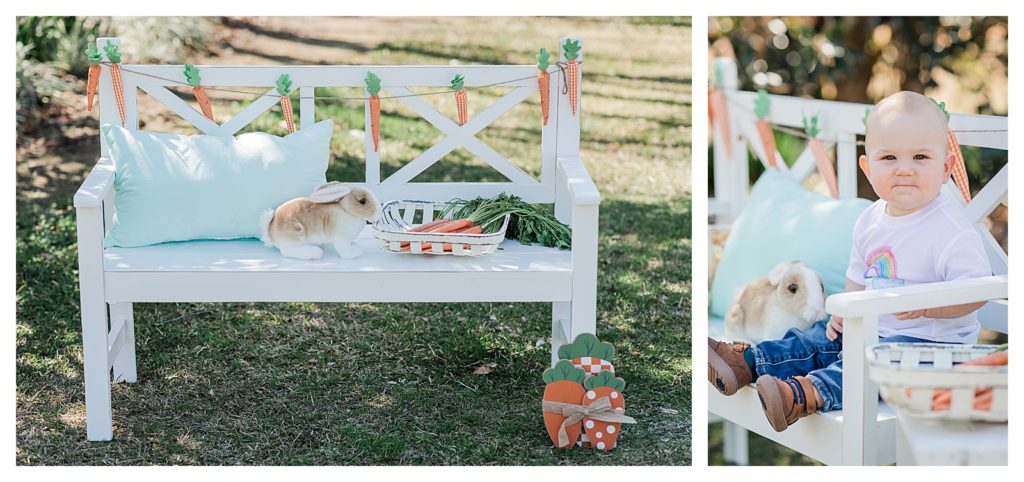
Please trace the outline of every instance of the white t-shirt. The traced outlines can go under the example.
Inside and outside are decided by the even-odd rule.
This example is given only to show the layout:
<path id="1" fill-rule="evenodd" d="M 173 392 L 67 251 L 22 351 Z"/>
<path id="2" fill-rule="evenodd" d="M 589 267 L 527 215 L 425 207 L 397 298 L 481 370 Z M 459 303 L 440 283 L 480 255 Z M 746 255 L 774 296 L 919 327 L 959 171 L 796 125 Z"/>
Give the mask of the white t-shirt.
<path id="1" fill-rule="evenodd" d="M 852 248 L 846 277 L 867 290 L 989 276 L 993 274 L 980 236 L 970 221 L 940 194 L 927 206 L 913 213 L 898 217 L 885 214 L 886 202 L 878 199 L 858 219 L 854 227 Z M 881 337 L 904 335 L 935 341 L 962 343 L 976 343 L 980 328 L 975 312 L 959 318 L 941 319 L 923 317 L 907 320 L 896 320 L 893 314 L 880 315 L 879 320 L 879 333 Z"/>

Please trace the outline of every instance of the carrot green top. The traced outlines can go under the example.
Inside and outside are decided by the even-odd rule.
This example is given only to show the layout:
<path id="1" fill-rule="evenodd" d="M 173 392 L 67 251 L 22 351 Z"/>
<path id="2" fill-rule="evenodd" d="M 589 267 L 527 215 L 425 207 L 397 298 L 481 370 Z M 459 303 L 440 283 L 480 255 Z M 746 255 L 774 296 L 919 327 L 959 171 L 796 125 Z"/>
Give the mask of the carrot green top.
<path id="1" fill-rule="evenodd" d="M 763 119 L 767 117 L 769 112 L 770 102 L 767 92 L 763 89 L 759 89 L 753 105 L 755 105 L 754 112 L 758 119 Z"/>
<path id="2" fill-rule="evenodd" d="M 803 121 L 805 133 L 812 138 L 816 137 L 820 130 L 818 124 L 819 115 L 820 114 L 816 113 L 809 118 L 805 114 L 803 117 Z"/>
<path id="3" fill-rule="evenodd" d="M 457 74 L 451 81 L 451 89 L 455 91 L 461 91 L 464 87 L 464 79 L 461 74 Z"/>
<path id="4" fill-rule="evenodd" d="M 604 370 L 599 374 L 585 380 L 584 382 L 584 386 L 588 391 L 598 387 L 609 387 L 616 391 L 622 392 L 625 386 L 625 381 L 621 378 L 617 378 L 610 371 Z"/>
<path id="5" fill-rule="evenodd" d="M 588 333 L 582 333 L 576 337 L 573 343 L 561 346 L 558 351 L 559 358 L 570 360 L 583 357 L 594 357 L 612 363 L 615 351 L 613 346 L 609 343 L 605 342 L 600 342 L 595 335 Z"/>
<path id="6" fill-rule="evenodd" d="M 111 63 L 121 63 L 121 55 L 119 49 L 117 45 L 112 43 L 106 43 L 103 48 L 108 58 Z"/>
<path id="7" fill-rule="evenodd" d="M 944 101 L 940 102 L 937 101 L 933 98 L 928 98 L 931 100 L 936 103 L 936 104 L 942 111 L 948 123 L 950 116 L 950 115 L 946 108 L 945 103 Z"/>
<path id="8" fill-rule="evenodd" d="M 282 96 L 287 96 L 291 91 L 291 82 L 289 78 L 288 74 L 282 74 L 276 82 L 276 86 L 278 93 Z"/>
<path id="9" fill-rule="evenodd" d="M 87 54 L 88 60 L 91 65 L 95 65 L 99 64 L 102 60 L 102 55 L 99 51 L 97 47 L 92 43 L 87 44 Z"/>
<path id="10" fill-rule="evenodd" d="M 201 79 L 200 74 L 198 68 L 191 64 L 185 64 L 184 69 L 184 75 L 189 85 L 196 87 L 200 85 Z"/>
<path id="11" fill-rule="evenodd" d="M 585 376 L 585 371 L 576 367 L 570 362 L 566 360 L 560 360 L 554 367 L 544 371 L 542 376 L 544 381 L 549 384 L 559 381 L 568 381 L 576 383 L 583 383 Z"/>
<path id="12" fill-rule="evenodd" d="M 542 71 L 546 71 L 550 65 L 549 60 L 550 56 L 546 48 L 541 48 L 537 57 L 537 68 Z"/>
<path id="13" fill-rule="evenodd" d="M 578 40 L 566 40 L 566 42 L 562 45 L 566 60 L 573 60 L 578 58 L 579 52 L 581 47 Z"/>
<path id="14" fill-rule="evenodd" d="M 364 80 L 367 86 L 366 90 L 372 97 L 378 94 L 380 90 L 380 85 L 381 79 L 371 71 L 367 71 L 367 75 Z"/>

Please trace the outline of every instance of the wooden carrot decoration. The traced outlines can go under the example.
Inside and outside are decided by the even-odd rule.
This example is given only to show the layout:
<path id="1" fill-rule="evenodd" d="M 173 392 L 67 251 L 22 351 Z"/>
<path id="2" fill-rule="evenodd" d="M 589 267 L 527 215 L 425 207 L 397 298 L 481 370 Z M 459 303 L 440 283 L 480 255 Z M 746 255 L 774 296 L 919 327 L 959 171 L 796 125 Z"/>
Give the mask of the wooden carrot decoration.
<path id="1" fill-rule="evenodd" d="M 458 121 L 459 125 L 465 125 L 468 119 L 468 108 L 467 95 L 464 86 L 464 79 L 461 74 L 457 74 L 451 82 L 451 87 L 453 91 L 455 91 L 456 104 L 458 112 Z"/>
<path id="2" fill-rule="evenodd" d="M 832 196 L 835 198 L 839 197 L 836 174 L 827 150 L 822 142 L 815 136 L 821 131 L 818 127 L 818 113 L 808 118 L 805 115 L 803 120 L 805 132 L 809 137 L 808 144 L 816 161 L 817 169 L 825 182 Z"/>
<path id="3" fill-rule="evenodd" d="M 542 115 L 542 121 L 544 126 L 548 124 L 549 112 L 550 74 L 547 70 L 549 67 L 549 54 L 545 48 L 541 48 L 537 57 L 537 66 L 539 70 L 537 75 L 539 87 Z"/>
<path id="4" fill-rule="evenodd" d="M 754 111 L 757 118 L 756 125 L 765 151 L 766 159 L 770 167 L 774 168 L 778 168 L 778 163 L 776 155 L 776 146 L 771 125 L 766 119 L 768 115 L 770 106 L 770 100 L 766 91 L 762 89 L 758 91 L 757 96 L 754 102 L 755 106 Z"/>
<path id="5" fill-rule="evenodd" d="M 192 86 L 193 92 L 197 102 L 205 116 L 215 122 L 211 104 L 204 87 L 200 85 L 201 79 L 198 68 L 191 64 L 185 64 L 184 69 L 184 75 L 188 84 Z"/>
<path id="6" fill-rule="evenodd" d="M 277 81 L 277 90 L 280 96 L 280 102 L 289 133 L 294 133 L 295 131 L 293 110 L 289 95 L 291 88 L 291 83 L 288 74 L 282 74 Z"/>
<path id="7" fill-rule="evenodd" d="M 601 371 L 609 371 L 614 374 L 613 360 L 615 351 L 614 347 L 608 342 L 601 342 L 594 334 L 582 333 L 576 337 L 572 343 L 562 345 L 557 352 L 559 358 L 571 361 L 573 365 L 584 370 L 587 377 L 598 375 Z"/>
<path id="8" fill-rule="evenodd" d="M 567 63 L 567 76 L 568 92 L 572 114 L 575 115 L 578 107 L 579 81 L 579 65 L 577 59 L 579 55 L 580 48 L 579 41 L 567 40 L 563 45 L 563 49 Z"/>
<path id="9" fill-rule="evenodd" d="M 602 450 L 609 451 L 616 447 L 616 441 L 620 433 L 622 421 L 610 421 L 606 419 L 628 418 L 623 415 L 625 409 L 624 398 L 621 393 L 625 386 L 625 381 L 621 378 L 616 378 L 610 371 L 603 371 L 598 375 L 584 380 L 585 393 L 582 404 L 586 407 L 596 406 L 596 404 L 610 404 L 611 413 L 607 416 L 595 415 L 584 418 L 583 426 L 592 447 Z"/>
<path id="10" fill-rule="evenodd" d="M 373 73 L 368 71 L 365 79 L 366 89 L 370 96 L 369 101 L 371 129 L 374 146 L 374 152 L 378 152 L 379 146 L 380 120 L 380 100 L 379 95 L 381 79 Z"/>
<path id="11" fill-rule="evenodd" d="M 585 391 L 582 383 L 584 379 L 584 371 L 571 365 L 571 361 L 561 360 L 552 368 L 544 371 L 543 376 L 546 385 L 543 396 L 543 416 L 548 433 L 555 446 L 561 448 L 570 448 L 579 437 L 583 421 L 581 413 L 573 411 L 573 407 L 566 405 L 581 405 Z"/>
<path id="12" fill-rule="evenodd" d="M 92 112 L 93 104 L 93 100 L 98 88 L 101 72 L 101 66 L 102 56 L 95 44 L 91 43 L 87 45 L 87 54 L 89 65 L 87 81 L 87 109 Z"/>
<path id="13" fill-rule="evenodd" d="M 123 93 L 123 85 L 120 68 L 121 56 L 117 45 L 110 43 L 106 43 L 103 48 L 110 63 L 110 69 L 114 94 L 123 127 L 126 121 L 126 117 Z"/>

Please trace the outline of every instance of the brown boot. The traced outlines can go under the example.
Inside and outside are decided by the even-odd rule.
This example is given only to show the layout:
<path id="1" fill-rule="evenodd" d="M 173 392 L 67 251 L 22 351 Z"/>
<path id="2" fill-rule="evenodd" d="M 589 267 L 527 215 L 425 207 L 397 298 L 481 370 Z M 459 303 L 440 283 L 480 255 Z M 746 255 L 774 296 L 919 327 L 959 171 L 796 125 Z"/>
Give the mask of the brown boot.
<path id="1" fill-rule="evenodd" d="M 808 377 L 799 376 L 783 380 L 767 374 L 761 376 L 757 379 L 756 386 L 764 412 L 769 422 L 776 431 L 781 432 L 793 424 L 799 419 L 816 412 L 820 407 L 817 398 L 817 390 Z"/>
<path id="2" fill-rule="evenodd" d="M 708 376 L 709 382 L 725 395 L 731 395 L 735 393 L 743 386 L 750 384 L 753 380 L 753 376 L 744 358 L 743 352 L 750 347 L 749 343 L 740 341 L 729 343 L 717 341 L 708 337 Z"/>

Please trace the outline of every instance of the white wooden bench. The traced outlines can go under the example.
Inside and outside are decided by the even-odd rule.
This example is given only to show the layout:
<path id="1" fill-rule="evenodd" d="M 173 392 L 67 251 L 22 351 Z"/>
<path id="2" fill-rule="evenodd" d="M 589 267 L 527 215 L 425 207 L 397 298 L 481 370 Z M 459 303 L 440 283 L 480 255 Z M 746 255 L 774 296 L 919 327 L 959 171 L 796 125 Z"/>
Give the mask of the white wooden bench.
<path id="1" fill-rule="evenodd" d="M 599 193 L 579 156 L 580 109 L 573 116 L 567 96 L 562 93 L 563 80 L 553 64 L 550 87 L 551 112 L 538 149 L 541 160 L 540 179 L 535 179 L 474 136 L 522 100 L 538 94 L 535 65 L 467 66 L 199 66 L 206 86 L 265 87 L 271 95 L 278 75 L 287 72 L 300 93 L 300 127 L 315 122 L 315 89 L 330 87 L 362 87 L 368 69 L 382 77 L 382 96 L 410 95 L 410 87 L 446 88 L 457 73 L 464 74 L 467 88 L 518 79 L 501 85 L 513 89 L 460 126 L 415 95 L 396 99 L 447 135 L 389 177 L 381 179 L 379 153 L 374 152 L 366 101 L 366 185 L 380 200 L 401 199 L 445 200 L 510 193 L 533 203 L 554 203 L 556 217 L 572 227 L 572 250 L 560 250 L 506 240 L 497 253 L 481 257 L 417 256 L 381 252 L 366 229 L 358 240 L 366 254 L 354 260 L 341 260 L 329 252 L 319 261 L 284 259 L 277 250 L 262 246 L 257 240 L 197 241 L 132 248 L 103 248 L 103 238 L 115 211 L 114 168 L 104 145 L 100 159 L 74 197 L 77 220 L 88 440 L 112 439 L 111 379 L 130 383 L 137 381 L 133 303 L 148 302 L 552 302 L 552 362 L 560 346 L 581 333 L 596 333 L 596 293 Z M 261 96 L 221 126 L 210 121 L 167 88 L 181 85 L 161 79 L 182 79 L 183 65 L 126 65 L 122 66 L 127 129 L 139 129 L 137 95 L 139 88 L 206 134 L 233 135 L 279 101 L 276 95 Z M 464 147 L 508 178 L 510 182 L 448 183 L 408 182 L 459 145 Z M 103 66 L 99 95 L 100 123 L 120 123 L 108 66 Z M 106 42 L 121 44 L 115 37 L 96 40 L 101 53 Z"/>
<path id="2" fill-rule="evenodd" d="M 981 222 L 1008 194 L 1008 164 L 966 205 L 951 179 L 942 193 L 959 205 L 975 224 L 985 243 L 995 277 L 832 295 L 826 301 L 826 312 L 844 317 L 843 356 L 843 410 L 815 413 L 782 432 L 776 432 L 769 426 L 753 386 L 728 397 L 709 389 L 709 421 L 724 421 L 724 449 L 726 462 L 744 465 L 748 462 L 747 429 L 826 464 L 867 465 L 896 463 L 896 411 L 878 400 L 878 388 L 867 376 L 865 348 L 877 342 L 878 316 L 882 314 L 990 300 L 977 314 L 982 327 L 1007 334 L 1008 256 Z M 742 211 L 750 190 L 747 158 L 748 146 L 767 168 L 767 160 L 756 130 L 753 109 L 756 93 L 738 90 L 737 66 L 732 58 L 715 59 L 716 85 L 726 96 L 731 139 L 726 139 L 714 128 L 714 198 L 709 199 L 709 215 L 722 225 L 729 225 Z M 835 145 L 840 198 L 857 197 L 857 165 L 856 136 L 864 133 L 863 117 L 868 105 L 772 95 L 770 123 L 802 130 L 803 115 L 818 112 L 825 123 L 819 136 L 829 149 Z M 952 114 L 949 123 L 961 145 L 1007 150 L 1007 117 Z M 801 183 L 816 169 L 812 153 L 807 148 L 790 168 L 780 162 L 780 169 Z M 711 317 L 708 336 L 724 339 L 724 321 Z M 729 157 L 726 142 L 732 143 Z"/>

